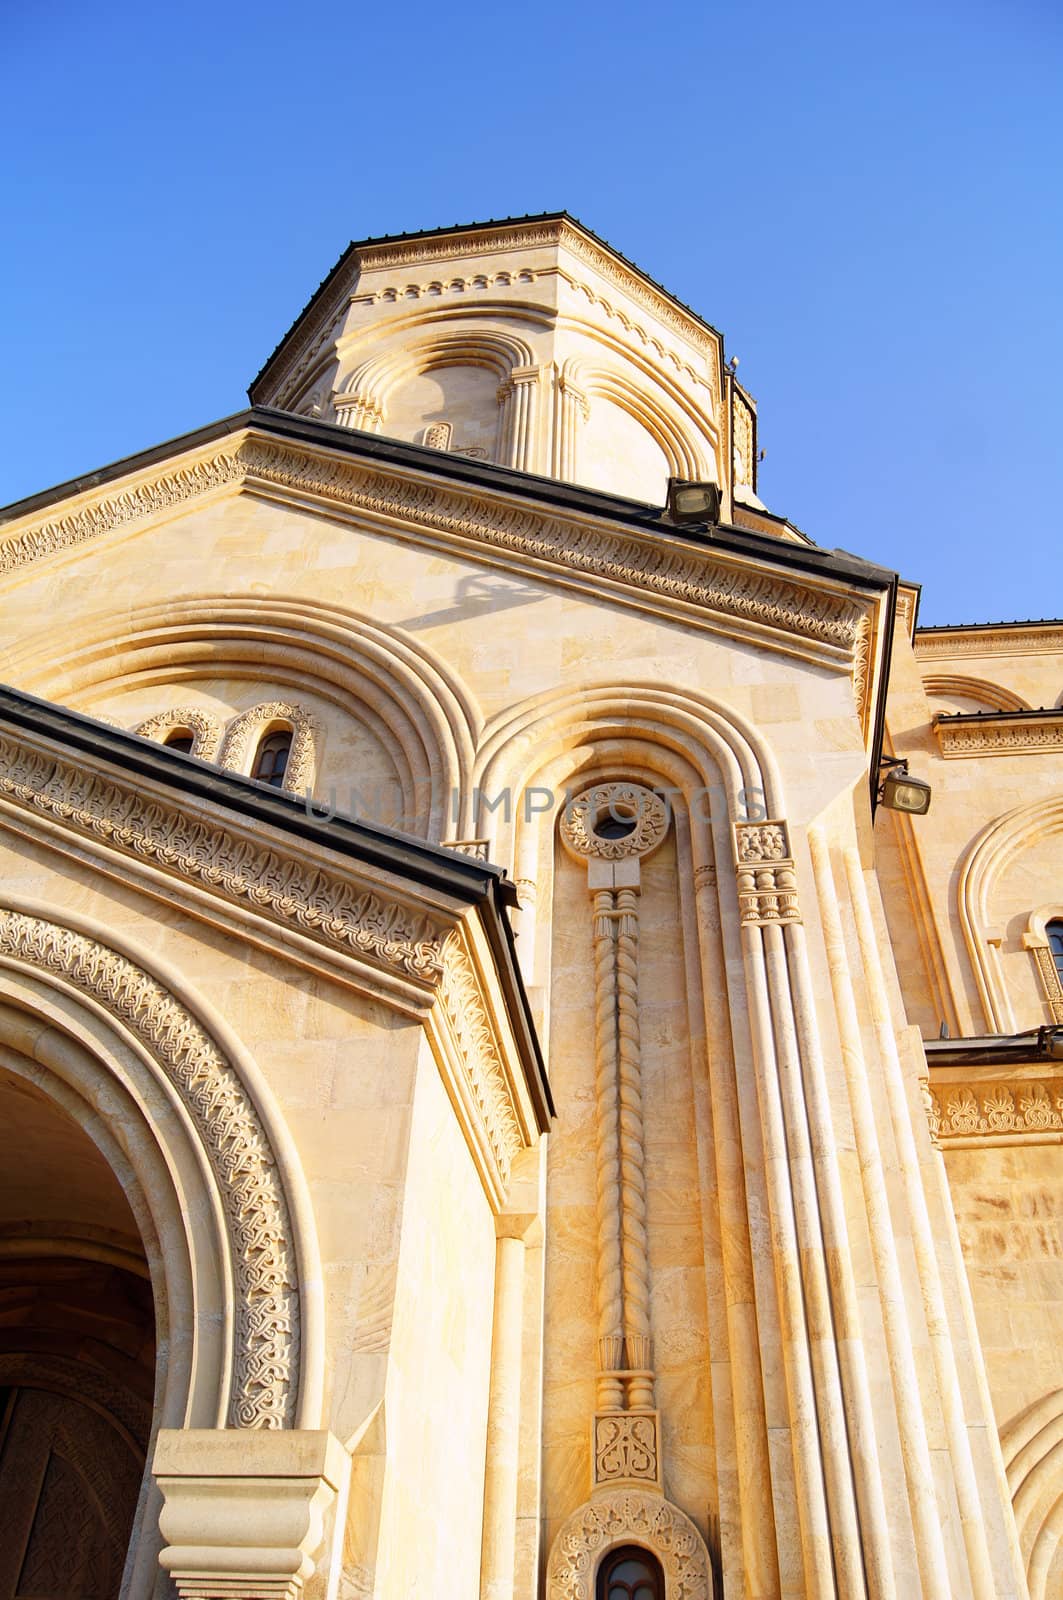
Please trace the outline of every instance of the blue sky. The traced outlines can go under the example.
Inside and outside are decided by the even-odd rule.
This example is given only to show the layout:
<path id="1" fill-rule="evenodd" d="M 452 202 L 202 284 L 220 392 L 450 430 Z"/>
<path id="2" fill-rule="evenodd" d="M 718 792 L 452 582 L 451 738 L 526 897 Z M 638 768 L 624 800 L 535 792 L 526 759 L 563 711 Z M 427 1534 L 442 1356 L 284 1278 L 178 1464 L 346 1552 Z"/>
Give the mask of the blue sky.
<path id="1" fill-rule="evenodd" d="M 759 406 L 763 498 L 826 546 L 852 550 L 924 584 L 922 622 L 1063 615 L 1063 315 L 1063 16 L 1055 0 L 896 0 L 891 4 L 684 3 L 493 6 L 235 3 L 146 6 L 115 0 L 9 0 L 0 7 L 0 196 L 5 246 L 0 255 L 0 504 L 9 502 L 241 408 L 248 382 L 349 238 L 539 210 L 569 209 L 721 329 Z"/>

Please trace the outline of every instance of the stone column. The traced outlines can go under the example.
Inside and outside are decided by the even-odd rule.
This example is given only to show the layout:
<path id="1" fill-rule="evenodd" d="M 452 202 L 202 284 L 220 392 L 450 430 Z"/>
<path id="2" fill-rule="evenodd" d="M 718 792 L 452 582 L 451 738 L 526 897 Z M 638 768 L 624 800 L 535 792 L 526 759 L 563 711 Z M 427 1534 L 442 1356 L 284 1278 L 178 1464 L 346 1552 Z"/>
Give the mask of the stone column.
<path id="1" fill-rule="evenodd" d="M 500 422 L 501 436 L 500 463 L 524 471 L 534 470 L 537 439 L 535 408 L 540 372 L 538 367 L 514 368 L 505 382 L 498 389 L 498 398 L 502 411 Z"/>
<path id="2" fill-rule="evenodd" d="M 513 1600 L 520 1440 L 523 1311 L 526 1240 L 530 1229 L 539 1225 L 536 1216 L 502 1214 L 496 1217 L 496 1265 L 486 1459 L 480 1590 L 481 1600 Z"/>
<path id="3" fill-rule="evenodd" d="M 152 1468 L 164 1501 L 159 1528 L 166 1543 L 159 1558 L 182 1600 L 298 1600 L 315 1567 L 315 1556 L 322 1541 L 325 1514 L 335 1500 L 338 1524 L 345 1518 L 351 1459 L 339 1440 L 326 1431 L 280 1430 L 160 1430 Z"/>
<path id="4" fill-rule="evenodd" d="M 555 399 L 553 454 L 553 475 L 565 482 L 577 482 L 578 458 L 578 438 L 581 427 L 589 417 L 589 405 L 586 394 L 564 375 L 558 378 Z"/>

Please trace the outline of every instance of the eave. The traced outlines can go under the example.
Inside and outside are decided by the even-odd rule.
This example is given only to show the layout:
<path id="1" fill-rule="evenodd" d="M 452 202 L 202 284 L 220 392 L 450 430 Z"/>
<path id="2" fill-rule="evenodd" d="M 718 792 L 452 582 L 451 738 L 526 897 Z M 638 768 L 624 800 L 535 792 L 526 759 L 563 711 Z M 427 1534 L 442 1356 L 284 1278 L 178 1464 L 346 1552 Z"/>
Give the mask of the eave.
<path id="1" fill-rule="evenodd" d="M 471 920 L 480 931 L 473 941 L 489 953 L 536 1124 L 544 1131 L 555 1108 L 518 966 L 507 912 L 516 896 L 502 869 L 409 836 L 341 815 L 322 820 L 306 802 L 75 712 L 0 685 L 0 812 L 7 825 L 23 830 L 55 851 L 91 858 L 101 873 L 136 884 L 154 898 L 179 902 L 194 915 L 239 931 L 247 940 L 388 999 L 412 1016 L 428 1016 L 444 971 L 448 938 Z"/>

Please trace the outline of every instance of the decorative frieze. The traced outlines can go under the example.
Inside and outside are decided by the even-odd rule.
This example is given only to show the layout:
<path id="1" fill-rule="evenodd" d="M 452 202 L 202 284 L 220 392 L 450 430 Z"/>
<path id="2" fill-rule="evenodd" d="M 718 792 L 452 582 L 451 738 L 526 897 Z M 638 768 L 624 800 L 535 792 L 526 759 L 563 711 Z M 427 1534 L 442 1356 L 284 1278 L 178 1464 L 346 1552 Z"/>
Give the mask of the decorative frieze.
<path id="1" fill-rule="evenodd" d="M 660 1488 L 658 1444 L 658 1413 L 612 1411 L 596 1413 L 594 1420 L 594 1485 L 625 1483 L 651 1484 Z"/>
<path id="2" fill-rule="evenodd" d="M 314 866 L 249 841 L 154 797 L 20 746 L 7 737 L 0 737 L 0 793 L 40 814 L 49 815 L 120 850 L 197 881 L 215 893 L 319 937 L 337 949 L 433 985 L 442 974 L 441 925 Z"/>
<path id="3" fill-rule="evenodd" d="M 1034 944 L 1031 940 L 1028 944 L 1034 959 L 1045 994 L 1051 1017 L 1054 1023 L 1063 1024 L 1063 986 L 1053 953 L 1046 940 L 1043 944 Z"/>
<path id="4" fill-rule="evenodd" d="M 296 1398 L 299 1343 L 299 1301 L 290 1222 L 277 1164 L 264 1128 L 240 1078 L 196 1018 L 155 979 L 115 950 L 76 931 L 10 910 L 0 909 L 0 953 L 53 973 L 116 1015 L 146 1046 L 178 1094 L 210 1162 L 224 1211 L 235 1275 L 236 1307 L 230 1427 L 275 1428 L 291 1426 Z"/>
<path id="5" fill-rule="evenodd" d="M 480 989 L 458 933 L 450 934 L 443 945 L 443 965 L 439 994 L 458 1049 L 465 1078 L 488 1138 L 501 1189 L 507 1188 L 513 1160 L 525 1143 L 514 1106 L 513 1095 Z"/>
<path id="6" fill-rule="evenodd" d="M 864 609 L 850 596 L 812 587 L 795 578 L 727 561 L 721 553 L 677 547 L 652 535 L 641 538 L 610 528 L 550 516 L 526 506 L 505 503 L 455 486 L 385 473 L 356 460 L 315 454 L 286 441 L 249 434 L 241 444 L 159 477 L 101 497 L 72 513 L 42 521 L 0 542 L 0 575 L 241 480 L 280 488 L 464 539 L 633 588 L 640 594 L 696 606 L 762 628 L 795 634 L 852 660 Z"/>
<path id="7" fill-rule="evenodd" d="M 914 645 L 917 657 L 921 659 L 970 655 L 1003 655 L 1040 654 L 1063 650 L 1063 628 L 1053 624 L 1017 628 L 999 628 L 992 625 L 974 626 L 969 629 L 915 630 Z"/>
<path id="8" fill-rule="evenodd" d="M 1020 711 L 1011 715 L 939 714 L 934 718 L 933 727 L 942 755 L 946 757 L 961 757 L 975 755 L 1002 755 L 1056 751 L 1063 750 L 1063 712 Z"/>
<path id="9" fill-rule="evenodd" d="M 759 924 L 800 921 L 795 864 L 791 855 L 786 822 L 768 821 L 760 823 L 735 823 L 736 876 L 740 913 L 743 923 Z"/>
<path id="10" fill-rule="evenodd" d="M 943 1145 L 959 1140 L 966 1142 L 1013 1142 L 1016 1137 L 1063 1135 L 1063 1079 L 1024 1080 L 1003 1082 L 935 1083 L 928 1088 L 927 1109 L 932 1137 Z"/>

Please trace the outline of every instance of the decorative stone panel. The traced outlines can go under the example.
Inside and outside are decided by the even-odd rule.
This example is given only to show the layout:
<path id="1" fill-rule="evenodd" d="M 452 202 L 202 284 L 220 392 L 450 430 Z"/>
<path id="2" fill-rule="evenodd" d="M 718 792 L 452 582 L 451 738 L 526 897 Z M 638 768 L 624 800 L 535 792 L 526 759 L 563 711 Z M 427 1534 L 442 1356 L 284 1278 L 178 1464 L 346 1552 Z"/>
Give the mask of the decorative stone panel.
<path id="1" fill-rule="evenodd" d="M 613 1489 L 600 1492 L 577 1510 L 560 1529 L 550 1554 L 546 1585 L 546 1600 L 594 1600 L 596 1573 L 604 1555 L 621 1544 L 635 1544 L 652 1552 L 659 1559 L 665 1575 L 667 1600 L 713 1600 L 713 1585 L 707 1548 L 695 1525 L 681 1510 L 656 1493 Z"/>

